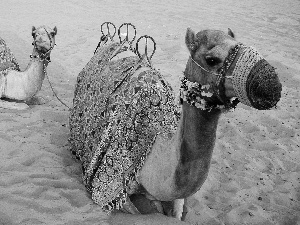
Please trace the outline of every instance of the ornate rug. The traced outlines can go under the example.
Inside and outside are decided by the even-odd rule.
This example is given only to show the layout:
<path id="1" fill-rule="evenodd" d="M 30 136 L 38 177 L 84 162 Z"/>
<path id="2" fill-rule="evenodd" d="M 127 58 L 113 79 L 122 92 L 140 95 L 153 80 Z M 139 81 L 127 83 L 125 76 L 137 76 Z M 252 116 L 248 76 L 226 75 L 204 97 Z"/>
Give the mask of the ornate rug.
<path id="1" fill-rule="evenodd" d="M 13 54 L 9 48 L 7 46 L 5 42 L 1 37 L 0 40 L 0 98 L 3 96 L 4 92 L 5 84 L 6 80 L 6 76 L 9 70 L 16 70 L 20 71 L 19 65 L 18 64 Z"/>

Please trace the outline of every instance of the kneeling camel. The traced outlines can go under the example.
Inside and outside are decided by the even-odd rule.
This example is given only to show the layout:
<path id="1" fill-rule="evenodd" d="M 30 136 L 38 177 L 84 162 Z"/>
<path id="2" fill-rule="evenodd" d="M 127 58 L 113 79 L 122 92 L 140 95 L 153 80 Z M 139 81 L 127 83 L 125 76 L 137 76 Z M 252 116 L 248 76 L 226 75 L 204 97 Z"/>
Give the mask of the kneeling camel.
<path id="1" fill-rule="evenodd" d="M 70 137 L 71 151 L 82 164 L 84 182 L 94 201 L 105 210 L 126 212 L 131 214 L 112 213 L 111 224 L 181 224 L 187 223 L 169 217 L 181 218 L 183 200 L 199 190 L 207 177 L 216 138 L 217 125 L 222 112 L 234 109 L 239 102 L 261 110 L 270 109 L 276 105 L 281 96 L 281 85 L 275 70 L 254 48 L 243 45 L 236 40 L 231 30 L 227 34 L 217 30 L 206 30 L 195 33 L 188 27 L 185 40 L 190 55 L 181 82 L 179 99 L 180 107 L 176 104 L 172 89 L 160 73 L 145 62 L 144 58 L 135 55 L 117 58 L 113 56 L 122 44 L 109 41 L 96 50 L 95 54 L 78 76 L 73 105 L 70 116 Z"/>

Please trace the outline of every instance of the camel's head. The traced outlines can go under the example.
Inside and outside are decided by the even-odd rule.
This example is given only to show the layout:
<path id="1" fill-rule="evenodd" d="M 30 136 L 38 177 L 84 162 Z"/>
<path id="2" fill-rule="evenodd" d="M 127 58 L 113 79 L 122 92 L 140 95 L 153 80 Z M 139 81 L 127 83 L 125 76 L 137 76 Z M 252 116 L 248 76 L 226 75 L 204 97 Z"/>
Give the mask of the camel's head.
<path id="1" fill-rule="evenodd" d="M 235 107 L 239 101 L 257 109 L 269 109 L 275 107 L 281 96 L 281 91 L 282 87 L 274 68 L 252 47 L 248 47 L 236 41 L 233 32 L 229 29 L 227 34 L 221 31 L 215 30 L 204 30 L 196 34 L 188 27 L 186 35 L 186 45 L 190 53 L 190 57 L 185 74 L 186 79 L 183 83 L 185 87 L 185 93 L 188 93 L 187 87 L 187 83 L 191 86 L 196 83 L 200 84 L 198 92 L 203 94 L 201 97 L 207 102 L 217 105 L 223 105 L 227 108 Z M 233 101 L 235 96 L 238 100 Z"/>
<path id="2" fill-rule="evenodd" d="M 56 26 L 52 29 L 48 27 L 44 26 L 39 26 L 41 27 L 36 28 L 33 26 L 32 28 L 33 44 L 37 50 L 38 51 L 43 54 L 45 54 L 49 52 L 54 48 L 55 42 L 55 35 L 57 34 L 57 30 Z"/>

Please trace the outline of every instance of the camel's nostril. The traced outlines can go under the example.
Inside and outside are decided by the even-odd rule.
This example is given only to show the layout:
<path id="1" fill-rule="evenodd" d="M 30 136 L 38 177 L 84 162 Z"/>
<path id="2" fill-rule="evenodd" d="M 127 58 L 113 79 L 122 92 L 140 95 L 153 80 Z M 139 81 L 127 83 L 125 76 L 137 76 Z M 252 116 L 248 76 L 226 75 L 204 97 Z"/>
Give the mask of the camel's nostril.
<path id="1" fill-rule="evenodd" d="M 260 109 L 269 109 L 274 107 L 280 99 L 281 97 L 282 86 L 280 82 L 277 74 L 274 67 L 271 66 L 267 61 L 263 59 L 256 64 L 251 71 L 248 78 L 246 88 L 248 97 L 251 103 L 255 108 Z"/>

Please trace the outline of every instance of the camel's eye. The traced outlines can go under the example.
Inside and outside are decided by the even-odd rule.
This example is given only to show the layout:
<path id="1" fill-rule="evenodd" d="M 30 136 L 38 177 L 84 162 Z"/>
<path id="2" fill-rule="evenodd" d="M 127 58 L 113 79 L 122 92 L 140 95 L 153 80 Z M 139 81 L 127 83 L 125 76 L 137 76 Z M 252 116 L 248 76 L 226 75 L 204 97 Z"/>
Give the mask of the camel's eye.
<path id="1" fill-rule="evenodd" d="M 220 63 L 222 61 L 220 59 L 215 57 L 209 56 L 208 55 L 205 59 L 207 64 L 210 66 L 214 66 Z"/>
<path id="2" fill-rule="evenodd" d="M 50 33 L 51 37 L 54 37 L 56 35 L 54 34 L 56 33 L 52 32 Z"/>

